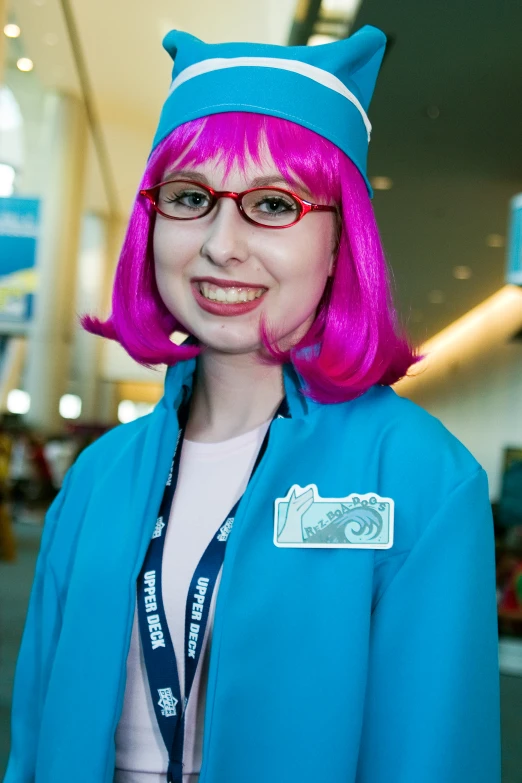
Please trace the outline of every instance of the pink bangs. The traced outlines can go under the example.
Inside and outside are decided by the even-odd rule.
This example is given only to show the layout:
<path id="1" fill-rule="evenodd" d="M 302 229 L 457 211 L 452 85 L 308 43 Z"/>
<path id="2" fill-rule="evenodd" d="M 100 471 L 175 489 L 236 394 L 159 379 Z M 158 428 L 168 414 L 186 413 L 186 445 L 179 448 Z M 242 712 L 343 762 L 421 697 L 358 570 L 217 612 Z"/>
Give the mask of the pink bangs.
<path id="1" fill-rule="evenodd" d="M 312 326 L 301 342 L 288 351 L 279 350 L 266 323 L 261 323 L 261 335 L 268 361 L 278 363 L 291 362 L 304 381 L 303 393 L 320 403 L 334 403 L 354 398 L 375 384 L 391 385 L 402 377 L 417 359 L 405 336 L 401 333 L 393 304 L 387 267 L 366 185 L 354 164 L 332 143 L 311 131 L 284 119 L 249 113 L 223 113 L 192 121 L 177 128 L 155 149 L 149 160 L 139 189 L 151 187 L 160 181 L 165 170 L 175 161 L 180 168 L 216 159 L 224 163 L 227 173 L 235 164 L 244 169 L 249 159 L 261 164 L 260 151 L 265 143 L 278 170 L 291 183 L 301 180 L 316 198 L 335 201 L 340 207 L 342 223 L 335 273 L 325 289 Z M 176 346 L 169 338 L 173 331 L 184 329 L 166 308 L 156 286 L 152 249 L 152 233 L 155 214 L 147 201 L 138 196 L 134 205 L 115 276 L 111 315 L 105 322 L 90 316 L 82 316 L 82 324 L 87 331 L 119 342 L 132 358 L 143 365 L 172 364 L 197 356 L 202 349 L 195 344 Z"/>

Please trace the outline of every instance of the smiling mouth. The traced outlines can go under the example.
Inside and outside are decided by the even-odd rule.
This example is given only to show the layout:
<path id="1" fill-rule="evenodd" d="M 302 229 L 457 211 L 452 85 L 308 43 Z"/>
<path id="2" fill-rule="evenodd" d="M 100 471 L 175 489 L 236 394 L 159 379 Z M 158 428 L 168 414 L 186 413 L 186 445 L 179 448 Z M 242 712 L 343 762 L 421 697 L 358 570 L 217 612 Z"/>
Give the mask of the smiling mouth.
<path id="1" fill-rule="evenodd" d="M 252 301 L 261 297 L 267 290 L 265 287 L 256 288 L 232 286 L 228 287 L 220 286 L 204 281 L 200 281 L 195 283 L 202 296 L 210 301 L 225 303 L 232 303 L 230 304 Z"/>

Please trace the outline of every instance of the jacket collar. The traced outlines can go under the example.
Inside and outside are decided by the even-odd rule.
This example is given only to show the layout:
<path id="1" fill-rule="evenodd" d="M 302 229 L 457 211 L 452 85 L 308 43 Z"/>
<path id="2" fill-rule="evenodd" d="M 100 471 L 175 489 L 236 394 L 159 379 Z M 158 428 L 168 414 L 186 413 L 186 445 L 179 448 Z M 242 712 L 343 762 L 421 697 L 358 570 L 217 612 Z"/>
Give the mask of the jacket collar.
<path id="1" fill-rule="evenodd" d="M 168 367 L 165 380 L 163 403 L 171 411 L 173 407 L 177 412 L 186 392 L 190 393 L 192 389 L 194 374 L 196 367 L 196 358 L 179 362 L 175 365 Z M 304 396 L 301 390 L 304 386 L 303 380 L 291 363 L 285 363 L 283 367 L 283 374 L 284 386 L 290 412 L 292 418 L 304 418 L 314 410 L 321 407 L 321 405 Z"/>

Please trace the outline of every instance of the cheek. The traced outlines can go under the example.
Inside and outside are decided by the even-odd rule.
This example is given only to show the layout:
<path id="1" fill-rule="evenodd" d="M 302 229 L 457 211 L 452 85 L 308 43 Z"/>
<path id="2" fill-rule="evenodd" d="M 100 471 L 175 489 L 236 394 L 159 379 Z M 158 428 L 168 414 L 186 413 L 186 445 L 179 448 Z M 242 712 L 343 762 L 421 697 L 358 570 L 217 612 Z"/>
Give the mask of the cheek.
<path id="1" fill-rule="evenodd" d="M 198 232 L 191 228 L 188 232 L 184 227 L 180 227 L 173 221 L 164 220 L 156 222 L 153 234 L 153 251 L 155 263 L 164 267 L 177 268 L 182 267 L 198 254 L 201 242 Z"/>
<path id="2" fill-rule="evenodd" d="M 160 285 L 164 276 L 168 274 L 170 269 L 175 263 L 175 257 L 169 250 L 169 245 L 165 231 L 158 227 L 157 222 L 153 235 L 153 248 L 154 268 L 158 285 Z"/>
<path id="3" fill-rule="evenodd" d="M 321 298 L 328 276 L 332 257 L 333 235 L 330 226 L 318 225 L 316 230 L 307 230 L 295 237 L 293 241 L 280 248 L 277 254 L 277 263 L 273 266 L 274 274 L 286 296 L 294 298 L 300 298 L 304 307 L 313 306 Z"/>
<path id="4" fill-rule="evenodd" d="M 153 252 L 155 280 L 160 297 L 167 308 L 179 321 L 183 322 L 186 315 L 187 299 L 183 278 L 184 272 L 193 256 L 193 249 L 185 236 L 179 230 L 173 231 L 169 225 L 157 222 L 153 234 Z"/>
<path id="5" fill-rule="evenodd" d="M 194 256 L 195 250 L 194 238 L 190 239 L 176 227 L 175 232 L 170 225 L 157 222 L 153 234 L 153 249 L 154 267 L 157 285 L 161 295 L 166 296 L 173 287 L 180 281 L 184 271 Z"/>

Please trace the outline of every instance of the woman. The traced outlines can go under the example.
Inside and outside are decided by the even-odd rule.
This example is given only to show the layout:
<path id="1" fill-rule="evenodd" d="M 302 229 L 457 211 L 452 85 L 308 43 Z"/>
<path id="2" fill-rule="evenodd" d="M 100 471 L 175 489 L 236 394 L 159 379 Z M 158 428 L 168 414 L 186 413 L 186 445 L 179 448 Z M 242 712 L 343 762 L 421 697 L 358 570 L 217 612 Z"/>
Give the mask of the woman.
<path id="1" fill-rule="evenodd" d="M 110 320 L 84 319 L 87 329 L 118 341 L 141 364 L 168 364 L 164 397 L 150 416 L 111 431 L 79 456 L 48 515 L 18 668 L 13 712 L 13 748 L 6 783 L 126 782 L 227 783 L 434 783 L 498 781 L 498 689 L 493 538 L 486 477 L 471 455 L 433 418 L 389 389 L 416 359 L 396 328 L 383 256 L 369 200 L 365 164 L 370 125 L 366 113 L 386 42 L 381 32 L 368 26 L 347 40 L 314 48 L 291 48 L 239 43 L 210 45 L 173 30 L 163 44 L 175 60 L 173 79 L 119 262 Z M 176 329 L 190 336 L 181 346 L 169 339 Z"/>

